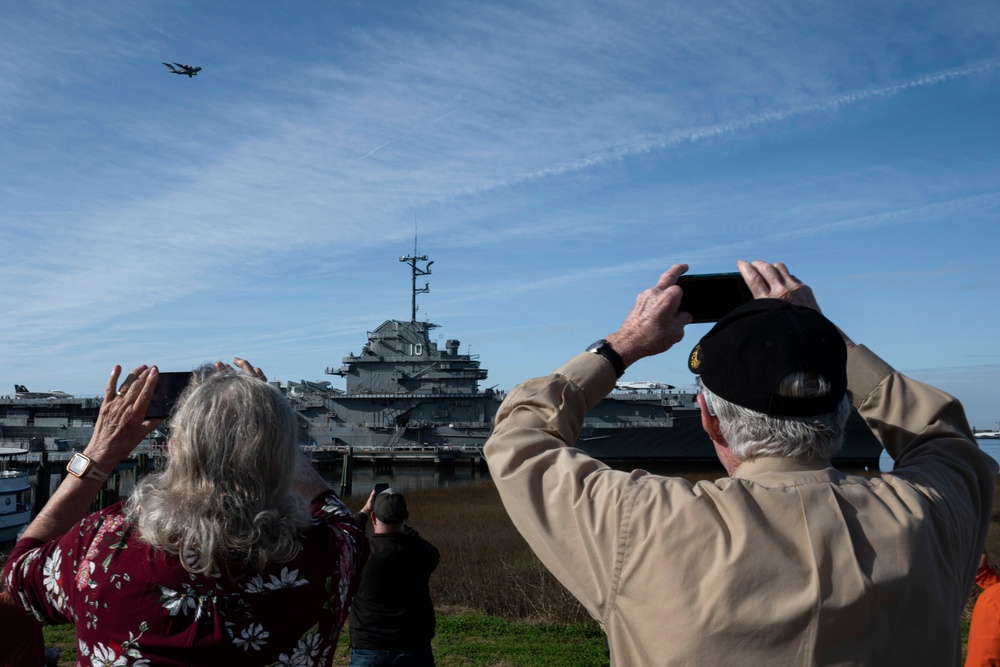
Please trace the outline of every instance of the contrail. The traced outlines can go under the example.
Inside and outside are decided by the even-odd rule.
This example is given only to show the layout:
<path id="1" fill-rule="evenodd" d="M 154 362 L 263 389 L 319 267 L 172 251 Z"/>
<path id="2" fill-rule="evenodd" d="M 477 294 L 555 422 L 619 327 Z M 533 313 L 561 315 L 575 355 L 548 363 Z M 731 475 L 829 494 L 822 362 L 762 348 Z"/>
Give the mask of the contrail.
<path id="1" fill-rule="evenodd" d="M 644 153 L 747 130 L 757 126 L 783 121 L 795 116 L 826 111 L 855 104 L 868 99 L 892 97 L 908 90 L 933 86 L 950 81 L 991 73 L 1000 69 L 1000 58 L 963 67 L 951 69 L 899 83 L 838 96 L 818 103 L 793 107 L 783 110 L 757 114 L 738 120 L 697 129 L 677 136 L 659 137 L 645 141 L 612 148 L 587 156 L 575 161 L 560 164 L 514 178 L 512 182 L 517 182 L 552 176 L 583 169 L 622 159 L 630 155 Z"/>
<path id="2" fill-rule="evenodd" d="M 355 164 L 365 159 L 381 149 L 410 135 L 414 132 L 425 127 L 432 125 L 465 108 L 468 105 L 461 105 L 423 125 L 414 130 L 409 131 L 376 147 L 361 157 L 354 161 Z"/>

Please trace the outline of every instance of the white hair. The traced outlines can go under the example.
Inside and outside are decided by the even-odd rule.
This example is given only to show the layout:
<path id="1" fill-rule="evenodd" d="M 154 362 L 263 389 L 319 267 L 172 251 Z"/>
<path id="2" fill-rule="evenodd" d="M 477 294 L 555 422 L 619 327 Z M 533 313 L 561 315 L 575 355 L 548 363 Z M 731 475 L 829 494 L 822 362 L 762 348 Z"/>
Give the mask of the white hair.
<path id="1" fill-rule="evenodd" d="M 812 416 L 771 416 L 737 405 L 714 394 L 699 379 L 702 391 L 710 402 L 722 433 L 733 455 L 742 460 L 766 456 L 799 457 L 828 460 L 839 451 L 843 443 L 844 428 L 850 413 L 850 402 L 846 394 L 833 412 Z M 830 382 L 816 373 L 794 372 L 783 378 L 776 391 L 780 396 L 806 398 L 826 395 L 831 391 Z"/>
<path id="2" fill-rule="evenodd" d="M 140 538 L 156 549 L 179 556 L 184 568 L 194 573 L 215 574 L 226 564 L 259 573 L 271 563 L 293 560 L 301 547 L 297 534 L 312 521 L 306 503 L 292 494 L 292 484 L 299 455 L 297 441 L 298 415 L 278 389 L 242 373 L 224 372 L 197 377 L 180 400 L 171 422 L 170 458 L 164 472 L 148 476 L 139 483 L 127 503 L 128 518 L 139 527 Z"/>

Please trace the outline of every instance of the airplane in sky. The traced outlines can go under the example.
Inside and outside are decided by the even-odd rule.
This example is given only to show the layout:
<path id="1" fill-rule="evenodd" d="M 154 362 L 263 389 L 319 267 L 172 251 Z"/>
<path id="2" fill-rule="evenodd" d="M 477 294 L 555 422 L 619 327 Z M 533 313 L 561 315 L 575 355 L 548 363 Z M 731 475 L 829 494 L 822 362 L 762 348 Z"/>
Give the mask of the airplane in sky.
<path id="1" fill-rule="evenodd" d="M 73 398 L 73 395 L 61 391 L 39 392 L 31 392 L 23 385 L 15 384 L 15 394 L 17 398 L 26 399 L 41 399 L 50 398 L 54 399 L 69 398 Z"/>
<path id="2" fill-rule="evenodd" d="M 203 68 L 199 67 L 193 67 L 189 65 L 174 62 L 172 65 L 169 63 L 164 62 L 163 64 L 173 73 L 182 75 L 186 75 L 190 78 L 196 75 Z"/>

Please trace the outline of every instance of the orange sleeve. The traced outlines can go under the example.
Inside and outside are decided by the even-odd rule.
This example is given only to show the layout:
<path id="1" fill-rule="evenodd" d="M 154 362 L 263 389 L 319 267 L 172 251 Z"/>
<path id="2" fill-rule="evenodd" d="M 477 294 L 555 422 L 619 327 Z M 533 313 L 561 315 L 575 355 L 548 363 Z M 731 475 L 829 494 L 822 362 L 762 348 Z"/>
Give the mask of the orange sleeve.
<path id="1" fill-rule="evenodd" d="M 1000 667 L 1000 587 L 992 585 L 1000 579 L 990 568 L 984 568 L 989 570 L 991 580 L 986 589 L 980 595 L 975 605 L 970 625 L 967 657 L 964 667 Z M 977 573 L 977 583 L 984 584 L 979 582 L 981 576 Z"/>
<path id="2" fill-rule="evenodd" d="M 976 584 L 982 588 L 986 589 L 1000 582 L 1000 576 L 987 564 L 986 566 L 978 570 L 976 576 Z"/>

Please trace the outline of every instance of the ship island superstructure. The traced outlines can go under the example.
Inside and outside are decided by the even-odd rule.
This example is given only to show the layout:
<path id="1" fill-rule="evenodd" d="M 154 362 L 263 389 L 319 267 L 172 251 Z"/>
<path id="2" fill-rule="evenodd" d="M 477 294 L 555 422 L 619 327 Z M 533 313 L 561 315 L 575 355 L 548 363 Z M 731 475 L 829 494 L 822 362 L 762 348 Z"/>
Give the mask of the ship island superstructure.
<path id="1" fill-rule="evenodd" d="M 418 288 L 416 278 L 431 274 L 429 258 L 415 253 L 399 259 L 410 266 L 411 290 L 411 315 L 409 320 L 388 320 L 369 333 L 360 353 L 343 357 L 340 366 L 327 368 L 325 373 L 345 378 L 345 389 L 333 388 L 330 382 L 290 382 L 281 387 L 302 417 L 304 438 L 314 451 L 413 452 L 433 453 L 442 449 L 480 452 L 491 432 L 504 392 L 489 388 L 482 391 L 478 385 L 488 377 L 477 356 L 461 353 L 458 339 L 448 339 L 441 350 L 429 334 L 439 325 L 417 319 L 417 295 L 430 292 L 428 283 Z M 662 382 L 623 382 L 588 413 L 575 446 L 596 458 L 608 461 L 717 461 L 712 443 L 702 429 L 696 391 L 683 391 Z M 855 467 L 865 466 L 877 469 L 881 447 L 855 412 L 849 423 L 845 445 L 836 461 Z"/>
<path id="2" fill-rule="evenodd" d="M 416 295 L 429 292 L 429 284 L 418 289 L 415 278 L 431 273 L 427 257 L 414 254 L 399 258 L 411 268 L 411 316 L 409 320 L 388 320 L 369 333 L 361 352 L 343 357 L 341 366 L 327 368 L 325 373 L 345 378 L 345 390 L 333 388 L 329 382 L 290 382 L 282 387 L 303 419 L 308 441 L 316 449 L 355 447 L 399 450 L 404 449 L 447 447 L 458 449 L 481 447 L 492 430 L 493 420 L 504 395 L 491 389 L 480 390 L 478 383 L 488 377 L 476 355 L 461 354 L 459 340 L 448 339 L 442 351 L 429 334 L 439 325 L 417 319 Z"/>
<path id="3" fill-rule="evenodd" d="M 417 287 L 416 278 L 431 274 L 429 258 L 413 254 L 399 258 L 411 268 L 411 316 L 409 320 L 388 320 L 369 333 L 361 352 L 343 357 L 341 365 L 325 369 L 327 374 L 345 378 L 345 390 L 334 388 L 330 382 L 290 382 L 282 387 L 304 420 L 304 430 L 314 450 L 353 448 L 397 451 L 444 447 L 462 450 L 481 449 L 492 430 L 495 417 L 505 393 L 491 388 L 480 390 L 480 382 L 487 379 L 487 370 L 481 367 L 478 355 L 462 354 L 460 340 L 447 339 L 442 350 L 429 334 L 439 325 L 417 319 L 416 294 L 429 292 L 429 285 Z M 656 382 L 622 384 L 588 414 L 577 445 L 596 457 L 608 459 L 676 458 L 709 459 L 714 455 L 710 443 L 701 431 L 695 392 L 672 391 L 672 386 Z"/>

